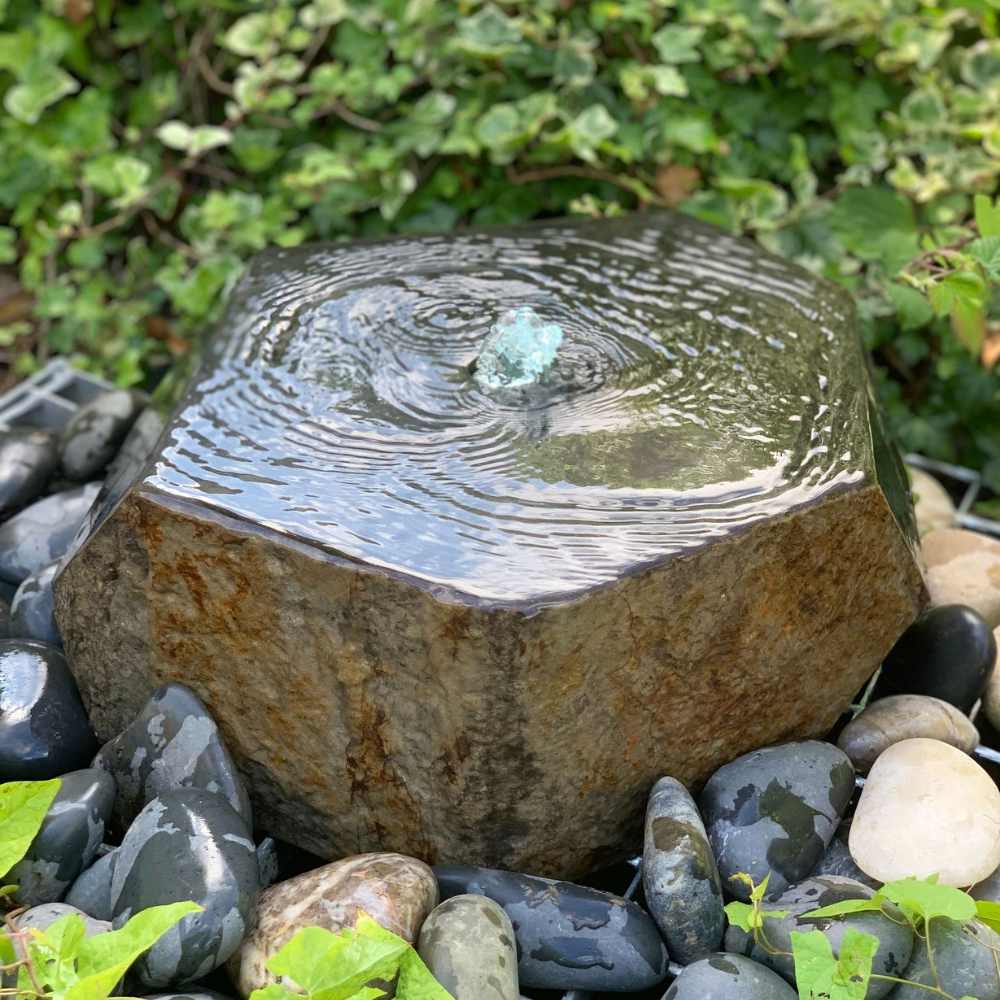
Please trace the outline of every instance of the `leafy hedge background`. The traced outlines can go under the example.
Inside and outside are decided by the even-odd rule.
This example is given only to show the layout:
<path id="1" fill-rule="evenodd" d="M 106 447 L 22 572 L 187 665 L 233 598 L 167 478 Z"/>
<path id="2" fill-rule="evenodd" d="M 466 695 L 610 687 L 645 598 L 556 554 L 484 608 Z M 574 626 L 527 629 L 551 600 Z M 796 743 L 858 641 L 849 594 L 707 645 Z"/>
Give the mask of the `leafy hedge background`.
<path id="1" fill-rule="evenodd" d="M 606 214 L 658 205 L 679 208 L 756 240 L 852 288 L 884 383 L 884 394 L 905 448 L 983 468 L 994 488 L 1000 488 L 1000 326 L 989 324 L 990 300 L 1000 276 L 1000 77 L 999 0 L 533 0 L 526 2 L 463 0 L 272 0 L 0 0 L 0 260 L 7 274 L 0 306 L 0 349 L 13 374 L 29 371 L 53 352 L 83 352 L 92 366 L 125 384 L 143 380 L 211 323 L 249 256 L 265 245 L 499 224 L 565 213 Z"/>

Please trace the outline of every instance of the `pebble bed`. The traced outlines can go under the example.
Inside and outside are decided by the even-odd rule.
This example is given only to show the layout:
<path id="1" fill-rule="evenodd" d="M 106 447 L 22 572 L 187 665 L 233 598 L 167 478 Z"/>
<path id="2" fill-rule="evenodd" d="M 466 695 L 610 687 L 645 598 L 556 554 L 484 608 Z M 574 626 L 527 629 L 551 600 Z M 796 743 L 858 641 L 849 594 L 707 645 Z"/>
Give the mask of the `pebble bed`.
<path id="1" fill-rule="evenodd" d="M 551 880 L 543 872 L 517 873 L 474 867 L 430 867 L 418 859 L 385 852 L 325 862 L 272 837 L 256 837 L 250 799 L 209 711 L 187 687 L 172 683 L 155 692 L 132 725 L 99 747 L 60 645 L 52 598 L 53 578 L 78 541 L 103 478 L 145 402 L 139 394 L 110 390 L 82 406 L 59 435 L 26 427 L 0 432 L 0 737 L 0 781 L 62 777 L 62 787 L 27 855 L 10 873 L 22 926 L 43 929 L 64 912 L 81 912 L 91 934 L 117 928 L 145 907 L 191 899 L 203 906 L 140 958 L 125 985 L 132 995 L 243 997 L 275 981 L 264 965 L 300 928 L 316 925 L 335 931 L 352 925 L 361 910 L 412 943 L 455 1000 L 508 1000 L 613 994 L 660 1000 L 795 1000 L 794 969 L 788 957 L 768 954 L 724 918 L 726 900 L 749 900 L 750 888 L 734 876 L 770 877 L 768 904 L 788 915 L 769 919 L 768 938 L 779 945 L 795 930 L 820 927 L 836 949 L 849 926 L 880 937 L 874 970 L 921 984 L 932 974 L 924 941 L 880 911 L 810 923 L 802 915 L 835 901 L 869 898 L 885 880 L 939 874 L 940 881 L 1000 904 L 1000 792 L 997 785 L 1000 731 L 1000 541 L 953 526 L 955 507 L 941 486 L 921 472 L 914 489 L 931 606 L 902 636 L 858 705 L 828 738 L 759 748 L 717 769 L 697 798 L 667 774 L 651 790 L 638 857 L 579 885 Z M 953 995 L 1000 1000 L 1000 977 L 991 954 L 959 924 L 943 920 L 932 958 L 942 987 Z M 928 990 L 873 980 L 868 997 L 916 998 Z"/>

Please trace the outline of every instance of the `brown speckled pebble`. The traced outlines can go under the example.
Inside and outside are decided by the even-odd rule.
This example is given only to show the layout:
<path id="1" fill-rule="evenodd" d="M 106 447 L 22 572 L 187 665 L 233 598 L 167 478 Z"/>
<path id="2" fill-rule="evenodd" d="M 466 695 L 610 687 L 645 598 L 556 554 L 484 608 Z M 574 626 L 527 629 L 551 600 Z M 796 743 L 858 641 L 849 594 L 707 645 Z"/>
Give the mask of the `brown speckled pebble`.
<path id="1" fill-rule="evenodd" d="M 255 990 L 277 982 L 277 978 L 265 969 L 266 962 L 300 930 L 310 926 L 318 926 L 335 933 L 356 923 L 359 912 L 364 911 L 382 926 L 415 944 L 422 925 L 439 900 L 438 888 L 432 870 L 421 861 L 403 855 L 388 853 L 370 853 L 342 859 L 270 887 L 261 894 L 258 906 L 241 946 L 228 962 L 226 968 L 240 995 L 246 998 Z"/>

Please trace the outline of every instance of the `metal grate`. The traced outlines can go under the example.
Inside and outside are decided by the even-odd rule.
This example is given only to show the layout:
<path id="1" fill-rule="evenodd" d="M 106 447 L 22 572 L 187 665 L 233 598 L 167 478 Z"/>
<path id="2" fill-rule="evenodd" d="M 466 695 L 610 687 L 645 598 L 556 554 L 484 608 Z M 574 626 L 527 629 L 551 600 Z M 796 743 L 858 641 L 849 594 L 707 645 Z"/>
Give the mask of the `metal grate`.
<path id="1" fill-rule="evenodd" d="M 82 405 L 100 393 L 114 387 L 111 383 L 73 367 L 67 359 L 60 357 L 49 361 L 42 370 L 20 383 L 0 397 L 0 429 L 7 429 L 14 425 L 28 426 L 59 431 Z"/>
<path id="2" fill-rule="evenodd" d="M 957 466 L 927 458 L 914 452 L 903 456 L 906 463 L 927 472 L 965 484 L 965 491 L 957 508 L 955 526 L 989 534 L 1000 537 L 1000 521 L 980 516 L 972 513 L 972 508 L 985 490 L 980 473 L 964 467 Z"/>

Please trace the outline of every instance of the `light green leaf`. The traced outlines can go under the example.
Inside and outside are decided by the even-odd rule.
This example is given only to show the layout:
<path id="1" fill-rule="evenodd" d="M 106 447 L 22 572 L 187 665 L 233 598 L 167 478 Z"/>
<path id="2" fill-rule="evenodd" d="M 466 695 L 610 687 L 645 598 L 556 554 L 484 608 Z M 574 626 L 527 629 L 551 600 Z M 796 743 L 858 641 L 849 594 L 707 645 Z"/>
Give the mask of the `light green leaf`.
<path id="1" fill-rule="evenodd" d="M 934 319 L 934 312 L 925 294 L 909 286 L 894 282 L 889 282 L 886 287 L 889 298 L 898 315 L 903 330 L 911 330 L 923 328 Z"/>
<path id="2" fill-rule="evenodd" d="M 1000 282 L 1000 234 L 978 238 L 968 245 L 967 252 L 981 264 L 989 277 Z"/>
<path id="3" fill-rule="evenodd" d="M 493 4 L 486 4 L 475 14 L 458 22 L 458 31 L 463 46 L 467 51 L 483 55 L 502 55 L 521 47 L 522 39 L 521 30 L 515 22 Z"/>
<path id="4" fill-rule="evenodd" d="M 17 241 L 17 231 L 10 227 L 4 226 L 0 226 L 0 264 L 9 264 L 14 262 L 17 258 L 16 239 Z"/>
<path id="5" fill-rule="evenodd" d="M 349 16 L 350 10 L 346 0 L 315 0 L 303 7 L 300 13 L 300 20 L 305 27 L 314 30 L 318 28 L 338 24 Z"/>
<path id="6" fill-rule="evenodd" d="M 881 260 L 890 273 L 896 273 L 919 253 L 917 222 L 912 204 L 904 195 L 886 188 L 856 188 L 847 191 L 838 198 L 830 215 L 830 228 L 848 250 L 863 260 Z"/>
<path id="7" fill-rule="evenodd" d="M 192 902 L 180 902 L 146 909 L 136 914 L 120 929 L 86 938 L 79 943 L 77 962 L 77 982 L 66 992 L 64 1000 L 92 1000 L 96 996 L 110 996 L 112 990 L 135 960 L 152 946 L 159 938 L 188 914 L 201 912 L 203 908 Z"/>
<path id="8" fill-rule="evenodd" d="M 994 203 L 987 195 L 977 194 L 974 200 L 975 221 L 981 237 L 1000 236 L 1000 197 Z"/>
<path id="9" fill-rule="evenodd" d="M 378 996 L 380 991 L 365 991 L 366 984 L 374 980 L 392 981 L 399 972 L 397 995 L 412 1000 L 450 1000 L 450 995 L 433 978 L 408 942 L 383 928 L 365 914 L 360 914 L 356 929 L 346 928 L 337 935 L 316 926 L 299 931 L 267 964 L 268 970 L 279 976 L 288 976 L 308 994 L 311 1000 L 347 1000 Z M 286 1000 L 275 991 L 258 990 L 251 994 L 250 1000 Z"/>
<path id="10" fill-rule="evenodd" d="M 834 958 L 830 941 L 820 930 L 814 930 L 804 934 L 793 930 L 791 936 L 796 979 L 800 1000 L 862 1000 L 866 996 L 874 956 L 879 944 L 878 937 L 860 932 L 853 928 L 847 928 L 841 941 L 839 958 Z"/>
<path id="11" fill-rule="evenodd" d="M 61 785 L 59 778 L 46 781 L 29 781 L 11 782 L 0 785 L 0 876 L 6 875 L 15 864 L 22 859 L 40 828 L 50 806 Z"/>
<path id="12" fill-rule="evenodd" d="M 171 120 L 161 125 L 156 131 L 157 138 L 166 146 L 193 155 L 197 155 L 208 150 L 229 144 L 232 140 L 231 130 L 216 126 L 200 126 L 193 128 L 178 120 Z"/>
<path id="13" fill-rule="evenodd" d="M 46 64 L 39 58 L 33 58 L 26 66 L 18 82 L 8 90 L 4 97 L 4 106 L 13 117 L 26 124 L 36 124 L 44 110 L 66 96 L 77 92 L 80 88 L 79 82 L 58 65 Z"/>
<path id="14" fill-rule="evenodd" d="M 661 66 L 648 66 L 643 68 L 656 92 L 663 96 L 671 96 L 684 97 L 688 96 L 689 91 L 687 82 L 682 73 L 673 66 L 665 65 Z"/>
<path id="15" fill-rule="evenodd" d="M 926 920 L 939 916 L 944 916 L 957 921 L 965 921 L 973 918 L 976 914 L 976 902 L 966 893 L 959 889 L 937 884 L 938 876 L 934 875 L 925 880 L 919 880 L 912 878 L 886 883 L 878 893 L 903 908 L 905 914 L 909 911 Z"/>
<path id="16" fill-rule="evenodd" d="M 699 61 L 702 57 L 696 49 L 704 34 L 705 28 L 701 26 L 669 24 L 663 27 L 653 35 L 651 40 L 662 62 L 669 64 L 676 64 Z"/>
<path id="17" fill-rule="evenodd" d="M 1000 903 L 983 900 L 976 900 L 976 917 L 993 930 L 1000 933 Z"/>

